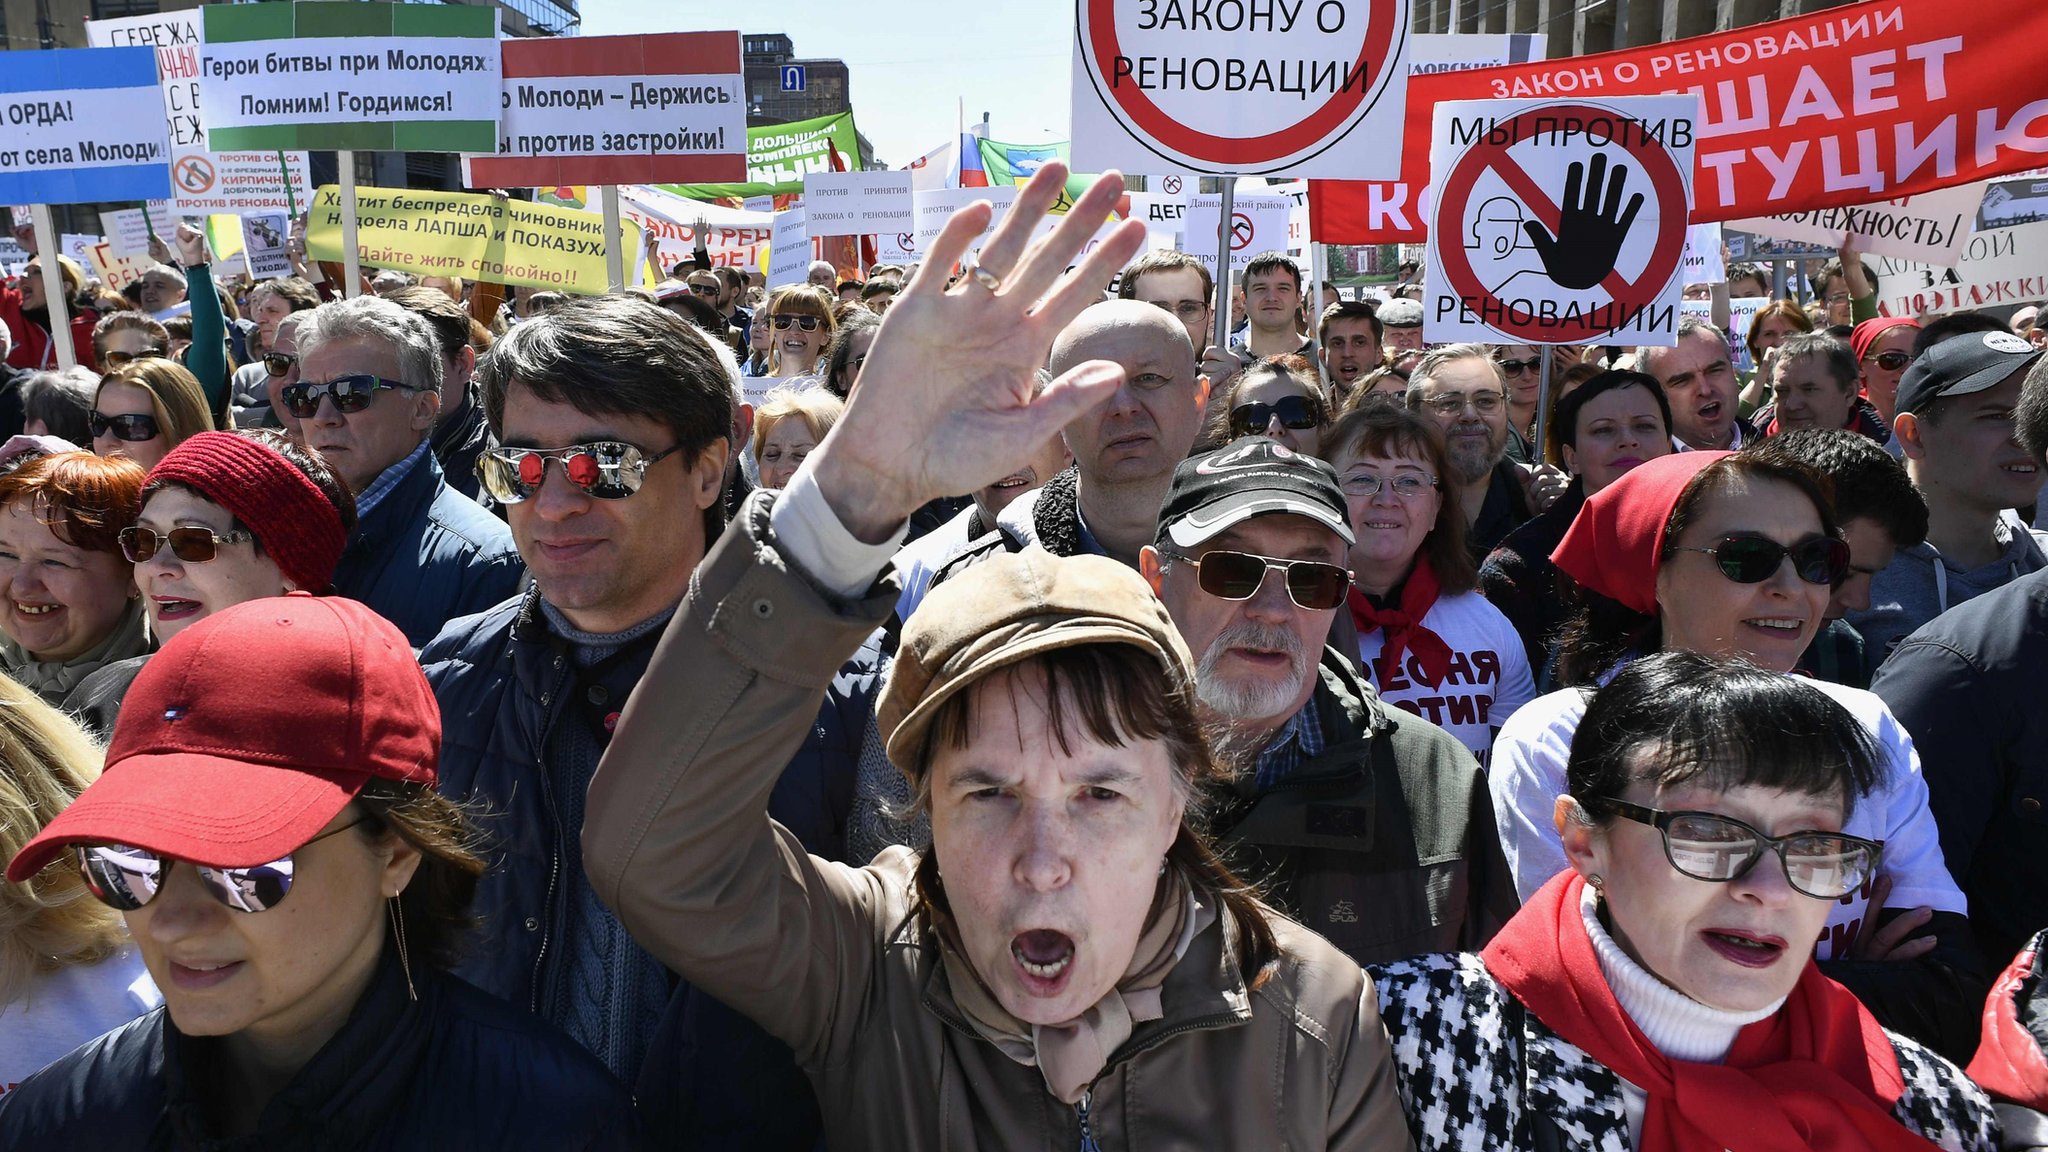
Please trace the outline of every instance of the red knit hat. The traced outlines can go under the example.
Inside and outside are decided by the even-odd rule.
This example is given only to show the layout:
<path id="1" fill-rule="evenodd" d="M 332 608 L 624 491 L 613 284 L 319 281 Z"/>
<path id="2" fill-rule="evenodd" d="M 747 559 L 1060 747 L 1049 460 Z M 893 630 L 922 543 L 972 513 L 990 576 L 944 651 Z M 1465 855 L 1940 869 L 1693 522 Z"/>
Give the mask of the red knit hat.
<path id="1" fill-rule="evenodd" d="M 322 490 L 294 464 L 269 446 L 236 434 L 210 431 L 197 434 L 177 445 L 149 472 L 143 489 L 145 496 L 156 486 L 170 482 L 187 488 L 229 511 L 250 531 L 296 589 L 319 593 L 328 590 L 347 541 L 340 515 Z"/>
<path id="2" fill-rule="evenodd" d="M 1864 361 L 1870 349 L 1882 334 L 1894 327 L 1903 326 L 1919 329 L 1922 325 L 1915 319 L 1904 317 L 1877 317 L 1859 322 L 1853 329 L 1850 342 L 1852 351 L 1859 365 Z"/>
<path id="3" fill-rule="evenodd" d="M 1665 530 L 1683 490 L 1699 472 L 1732 452 L 1688 451 L 1666 455 L 1637 466 L 1585 501 L 1551 558 L 1556 567 L 1582 586 L 1645 615 L 1657 615 L 1656 583 Z"/>

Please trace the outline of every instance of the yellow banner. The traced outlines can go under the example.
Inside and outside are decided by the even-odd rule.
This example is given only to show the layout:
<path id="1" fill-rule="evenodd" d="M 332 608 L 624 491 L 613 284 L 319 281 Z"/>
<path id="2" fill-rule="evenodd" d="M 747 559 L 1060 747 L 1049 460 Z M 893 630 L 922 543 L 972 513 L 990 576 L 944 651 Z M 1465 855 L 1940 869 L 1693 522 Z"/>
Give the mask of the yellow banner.
<path id="1" fill-rule="evenodd" d="M 469 279 L 545 288 L 579 295 L 603 295 L 608 287 L 602 216 L 582 211 L 479 194 L 358 187 L 358 250 L 363 266 L 404 271 L 418 275 L 458 275 Z M 317 188 L 308 221 L 307 246 L 315 260 L 342 261 L 342 202 L 337 185 Z M 621 242 L 629 274 L 637 266 L 642 248 L 641 228 L 631 220 L 621 219 Z"/>

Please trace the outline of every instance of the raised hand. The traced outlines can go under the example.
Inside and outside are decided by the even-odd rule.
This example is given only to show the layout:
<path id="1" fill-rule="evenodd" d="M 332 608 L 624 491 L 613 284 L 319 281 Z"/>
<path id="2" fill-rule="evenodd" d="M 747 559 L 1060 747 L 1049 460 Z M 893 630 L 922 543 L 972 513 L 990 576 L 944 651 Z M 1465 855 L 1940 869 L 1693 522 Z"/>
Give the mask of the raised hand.
<path id="1" fill-rule="evenodd" d="M 1547 275 L 1562 287 L 1575 290 L 1588 289 L 1602 282 L 1614 269 L 1619 252 L 1646 198 L 1639 192 L 1632 196 L 1625 211 L 1620 208 L 1629 168 L 1616 164 L 1611 184 L 1606 182 L 1607 166 L 1605 154 L 1595 154 L 1589 170 L 1582 161 L 1569 164 L 1557 235 L 1552 237 L 1539 221 L 1525 221 L 1523 227 L 1543 263 Z M 1603 183 L 1607 195 L 1602 203 Z"/>
<path id="2" fill-rule="evenodd" d="M 1105 173 L 1047 237 L 1032 244 L 1030 234 L 1067 181 L 1066 165 L 1048 162 L 1021 190 L 1013 207 L 979 254 L 978 269 L 947 286 L 955 265 L 992 216 L 986 200 L 957 211 L 938 235 L 911 282 L 893 301 L 862 369 L 861 382 L 843 417 L 804 464 L 839 518 L 856 536 L 874 543 L 886 539 L 913 511 L 935 497 L 972 491 L 1014 471 L 1071 420 L 1108 397 L 1121 382 L 1122 369 L 1102 360 L 1077 365 L 1034 397 L 1034 372 L 1045 363 L 1053 338 L 1086 307 L 1100 300 L 1113 275 L 1138 253 L 1145 235 L 1143 222 L 1126 220 L 1067 272 L 1124 190 L 1120 174 Z"/>
<path id="3" fill-rule="evenodd" d="M 181 220 L 177 225 L 175 234 L 180 264 L 186 268 L 204 264 L 211 265 L 212 259 L 207 239 L 204 232 Z"/>

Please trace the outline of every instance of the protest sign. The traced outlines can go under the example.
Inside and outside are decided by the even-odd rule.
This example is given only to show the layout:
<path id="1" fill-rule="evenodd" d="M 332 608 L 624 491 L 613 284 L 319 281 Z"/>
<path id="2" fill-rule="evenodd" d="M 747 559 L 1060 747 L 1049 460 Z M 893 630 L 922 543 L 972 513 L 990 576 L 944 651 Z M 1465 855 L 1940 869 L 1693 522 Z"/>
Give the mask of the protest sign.
<path id="1" fill-rule="evenodd" d="M 774 215 L 772 245 L 766 275 L 766 285 L 771 288 L 787 284 L 803 283 L 806 279 L 812 248 L 805 224 L 805 208 L 799 206 Z"/>
<path id="2" fill-rule="evenodd" d="M 1234 195 L 1230 243 L 1230 272 L 1241 271 L 1253 257 L 1268 251 L 1286 251 L 1291 200 L 1282 194 L 1240 192 Z M 1190 200 L 1182 221 L 1182 248 L 1201 260 L 1218 279 L 1216 255 L 1221 195 L 1196 194 Z"/>
<path id="3" fill-rule="evenodd" d="M 1298 257 L 1305 257 L 1311 244 L 1306 180 L 1269 184 L 1266 194 L 1284 196 L 1289 201 L 1286 245 L 1285 251 Z"/>
<path id="4" fill-rule="evenodd" d="M 105 235 L 116 255 L 147 255 L 149 239 L 155 228 L 171 229 L 173 220 L 168 201 L 149 202 L 146 207 L 99 213 Z"/>
<path id="5" fill-rule="evenodd" d="M 1129 217 L 1146 223 L 1149 249 L 1153 247 L 1184 248 L 1184 224 L 1190 196 L 1177 192 L 1172 194 L 1145 192 L 1128 194 Z M 1186 182 L 1191 186 L 1195 182 L 1191 179 Z"/>
<path id="6" fill-rule="evenodd" d="M 103 242 L 104 238 L 96 235 L 64 233 L 60 235 L 60 246 L 64 254 L 84 265 L 89 259 L 89 250 L 96 244 Z"/>
<path id="7" fill-rule="evenodd" d="M 1872 204 L 1730 221 L 1730 226 L 1777 239 L 1807 241 L 1836 249 L 1853 237 L 1862 251 L 1939 265 L 1950 264 L 1971 232 L 1986 188 L 1981 184 L 1970 184 Z"/>
<path id="8" fill-rule="evenodd" d="M 1431 179 L 1436 193 L 1426 271 L 1423 334 L 1428 342 L 1602 343 L 1621 333 L 1630 344 L 1673 345 L 1689 202 L 1696 100 L 1678 96 L 1559 102 L 1497 101 L 1448 102 L 1437 106 Z"/>
<path id="9" fill-rule="evenodd" d="M 1878 278 L 1878 307 L 1884 315 L 1914 317 L 1925 314 L 1984 308 L 2009 308 L 2048 299 L 2048 222 L 2038 222 L 1975 234 L 1968 240 L 1952 269 L 1881 256 L 1867 258 Z"/>
<path id="10" fill-rule="evenodd" d="M 115 255 L 107 242 L 93 246 L 89 251 L 89 259 L 94 274 L 99 278 L 106 289 L 113 292 L 119 292 L 131 284 L 138 282 L 154 262 L 145 257 Z"/>
<path id="11" fill-rule="evenodd" d="M 249 273 L 256 280 L 285 277 L 292 275 L 286 247 L 289 236 L 289 219 L 283 212 L 247 214 L 241 218 Z"/>
<path id="12" fill-rule="evenodd" d="M 516 39 L 503 43 L 498 156 L 472 158 L 468 178 L 477 188 L 745 179 L 746 101 L 738 32 L 692 32 L 629 36 Z"/>
<path id="13" fill-rule="evenodd" d="M 497 8 L 377 3 L 302 2 L 213 5 L 202 7 L 201 92 L 207 148 L 216 151 L 296 149 L 495 152 L 501 92 Z"/>
<path id="14" fill-rule="evenodd" d="M 0 235 L 0 275 L 13 276 L 20 276 L 29 258 L 29 253 L 16 242 L 11 235 Z"/>
<path id="15" fill-rule="evenodd" d="M 1978 230 L 2007 227 L 2048 219 L 2048 179 L 2038 173 L 2021 178 L 1991 182 L 1987 188 L 1975 224 Z"/>
<path id="16" fill-rule="evenodd" d="M 602 218 L 593 213 L 478 194 L 364 187 L 358 190 L 358 252 L 363 265 L 437 276 L 458 275 L 468 279 L 546 288 L 579 295 L 603 295 L 608 285 Z M 324 185 L 316 190 L 306 236 L 309 253 L 315 260 L 342 260 L 342 199 L 336 186 Z M 626 251 L 639 251 L 642 242 L 639 226 L 628 219 L 622 222 Z"/>
<path id="17" fill-rule="evenodd" d="M 740 199 L 754 196 L 801 192 L 806 173 L 834 171 L 832 159 L 835 150 L 847 166 L 856 163 L 859 153 L 858 135 L 850 112 L 814 119 L 747 129 L 747 174 L 744 182 L 708 184 L 662 184 L 664 190 L 693 200 Z"/>
<path id="18" fill-rule="evenodd" d="M 1073 152 L 1077 169 L 1174 170 L 1219 174 L 1287 174 L 1359 179 L 1389 179 L 1397 175 L 1410 31 L 1409 0 L 1276 0 L 1272 4 L 1181 0 L 1077 0 L 1072 80 Z"/>
<path id="19" fill-rule="evenodd" d="M 875 239 L 875 264 L 906 265 L 920 260 L 917 235 L 911 232 L 879 233 Z"/>
<path id="20" fill-rule="evenodd" d="M 301 210 L 310 202 L 311 186 L 305 151 L 283 151 L 206 153 L 182 150 L 174 156 L 172 167 L 173 185 L 173 206 L 177 211 L 213 214 L 273 210 Z"/>
<path id="21" fill-rule="evenodd" d="M 169 194 L 169 145 L 160 105 L 154 53 L 145 47 L 62 49 L 10 52 L 0 73 L 0 122 L 8 126 L 0 141 L 0 201 L 51 204 L 148 199 Z"/>
<path id="22" fill-rule="evenodd" d="M 1750 372 L 1756 365 L 1748 349 L 1747 338 L 1757 313 L 1762 306 L 1770 302 L 1768 297 L 1732 298 L 1729 302 L 1729 323 L 1725 334 L 1731 363 L 1738 372 Z M 1680 316 L 1692 316 L 1709 324 L 1714 324 L 1712 300 L 1686 299 L 1680 302 Z"/>
<path id="23" fill-rule="evenodd" d="M 1723 227 L 1723 242 L 1731 259 L 1750 261 L 1784 259 L 1830 258 L 1836 254 L 1836 245 L 1802 240 L 1788 240 L 1756 235 L 1736 229 L 1732 225 Z"/>
<path id="24" fill-rule="evenodd" d="M 1415 206 L 1428 177 L 1429 112 L 1442 101 L 1559 96 L 1602 98 L 1689 90 L 1700 100 L 1694 219 L 1718 221 L 1866 204 L 1973 182 L 2034 167 L 2048 150 L 2048 135 L 2041 131 L 2040 75 L 2048 62 L 2048 8 L 1926 0 L 1868 0 L 1814 13 L 1651 46 L 1491 69 L 1420 75 L 1410 80 L 1401 178 L 1394 183 L 1318 182 L 1311 188 L 1317 240 L 1349 244 L 1421 241 L 1426 219 Z"/>
<path id="25" fill-rule="evenodd" d="M 707 257 L 714 266 L 757 268 L 771 240 L 774 213 L 726 208 L 721 205 L 687 200 L 652 186 L 632 184 L 618 187 L 622 212 L 640 225 L 646 234 L 656 236 L 660 244 L 660 275 L 691 256 L 698 240 L 703 239 Z M 699 220 L 704 223 L 704 235 L 700 238 L 696 230 Z"/>
<path id="26" fill-rule="evenodd" d="M 1549 37 L 1541 33 L 1490 34 L 1484 33 L 1459 34 L 1418 34 L 1412 38 L 1409 56 L 1409 75 L 1418 75 L 1496 67 L 1545 59 Z"/>
<path id="27" fill-rule="evenodd" d="M 889 172 L 826 172 L 806 174 L 803 181 L 807 231 L 814 236 L 863 235 L 914 230 L 911 174 L 906 171 Z"/>
<path id="28" fill-rule="evenodd" d="M 995 208 L 987 227 L 969 243 L 969 255 L 977 254 L 1016 200 L 1016 187 L 986 187 L 918 190 L 913 193 L 915 217 L 912 251 L 917 254 L 927 253 L 943 227 L 955 212 L 979 200 L 989 200 Z"/>
<path id="29" fill-rule="evenodd" d="M 1722 250 L 1722 227 L 1719 223 L 1693 224 L 1688 230 L 1683 258 L 1681 283 L 1685 285 L 1710 284 L 1725 280 L 1727 276 Z"/>

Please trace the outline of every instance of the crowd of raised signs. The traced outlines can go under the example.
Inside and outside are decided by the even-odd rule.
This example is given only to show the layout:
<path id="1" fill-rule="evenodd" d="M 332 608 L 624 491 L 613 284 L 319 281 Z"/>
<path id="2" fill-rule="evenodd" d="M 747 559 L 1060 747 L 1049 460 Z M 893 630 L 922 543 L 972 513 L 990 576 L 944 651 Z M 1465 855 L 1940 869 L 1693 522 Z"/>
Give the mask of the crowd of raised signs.
<path id="1" fill-rule="evenodd" d="M 656 287 L 591 298 L 376 269 L 341 294 L 342 268 L 230 286 L 190 227 L 122 294 L 48 253 L 0 290 L 0 860 L 0 1148 L 533 1148 L 1963 1150 L 2048 1147 L 2048 997 L 2037 969 L 2048 916 L 2048 552 L 2048 364 L 2041 313 L 1878 316 L 1874 277 L 1853 249 L 1811 271 L 1812 300 L 1773 299 L 1737 347 L 1716 323 L 1688 315 L 1665 347 L 1428 344 L 1413 283 L 1312 299 L 1296 262 L 1267 252 L 1219 286 L 1205 263 L 1122 224 L 1082 253 L 1122 180 L 1103 176 L 1049 235 L 1031 238 L 1066 174 L 1048 163 L 985 243 L 986 205 L 958 212 L 917 268 L 834 269 L 771 290 L 700 253 Z M 40 263 L 55 259 L 81 367 L 58 370 Z M 1733 263 L 1726 298 L 1771 294 L 1764 271 Z"/>

